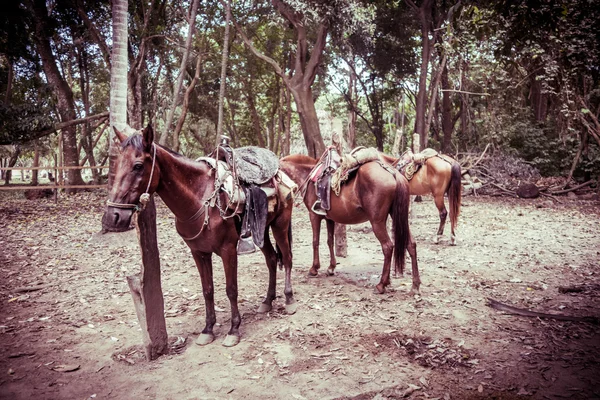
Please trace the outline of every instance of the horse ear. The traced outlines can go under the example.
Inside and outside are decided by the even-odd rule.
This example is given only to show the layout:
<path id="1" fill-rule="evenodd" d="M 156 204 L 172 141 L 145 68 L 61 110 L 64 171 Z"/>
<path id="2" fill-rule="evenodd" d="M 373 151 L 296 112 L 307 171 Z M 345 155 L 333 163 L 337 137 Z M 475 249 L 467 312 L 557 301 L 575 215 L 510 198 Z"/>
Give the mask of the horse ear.
<path id="1" fill-rule="evenodd" d="M 144 128 L 142 132 L 143 140 L 143 144 L 146 151 L 150 151 L 154 138 L 154 132 L 151 124 L 149 123 L 145 129 Z"/>
<path id="2" fill-rule="evenodd" d="M 120 131 L 114 126 L 113 125 L 113 129 L 115 133 L 115 135 L 114 139 L 117 144 L 120 144 L 128 137 Z"/>

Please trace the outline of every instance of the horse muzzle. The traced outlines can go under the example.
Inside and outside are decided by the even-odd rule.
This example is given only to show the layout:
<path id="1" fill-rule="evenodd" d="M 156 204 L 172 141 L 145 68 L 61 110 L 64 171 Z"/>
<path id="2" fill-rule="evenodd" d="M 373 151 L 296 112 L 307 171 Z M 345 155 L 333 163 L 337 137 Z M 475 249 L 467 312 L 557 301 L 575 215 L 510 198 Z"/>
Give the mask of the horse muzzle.
<path id="1" fill-rule="evenodd" d="M 107 231 L 114 232 L 123 232 L 129 230 L 133 228 L 131 222 L 132 217 L 135 211 L 134 209 L 116 208 L 118 207 L 107 206 L 106 210 L 102 218 L 102 224 L 103 228 Z"/>

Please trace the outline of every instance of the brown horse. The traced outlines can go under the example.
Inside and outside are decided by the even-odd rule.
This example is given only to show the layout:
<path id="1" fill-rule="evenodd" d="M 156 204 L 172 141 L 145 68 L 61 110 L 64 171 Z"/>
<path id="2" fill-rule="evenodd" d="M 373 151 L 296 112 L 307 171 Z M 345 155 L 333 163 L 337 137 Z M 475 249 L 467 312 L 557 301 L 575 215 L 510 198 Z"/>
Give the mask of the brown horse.
<path id="1" fill-rule="evenodd" d="M 438 244 L 442 237 L 448 213 L 445 206 L 444 197 L 447 192 L 449 201 L 451 230 L 451 235 L 450 244 L 455 246 L 456 242 L 455 228 L 457 224 L 460 211 L 462 194 L 461 177 L 461 168 L 459 163 L 452 158 L 446 155 L 438 154 L 426 160 L 409 181 L 410 195 L 425 195 L 431 193 L 433 196 L 435 204 L 439 212 L 440 224 L 434 242 Z M 396 158 L 380 153 L 380 156 L 382 160 L 398 168 L 402 171 L 401 167 L 403 162 L 410 162 L 412 153 L 405 152 L 400 158 Z"/>
<path id="2" fill-rule="evenodd" d="M 223 343 L 224 346 L 235 346 L 240 340 L 239 328 L 241 321 L 237 300 L 238 294 L 237 272 L 238 260 L 236 248 L 240 234 L 241 223 L 239 218 L 227 218 L 232 213 L 219 208 L 219 204 L 227 205 L 227 194 L 215 188 L 215 171 L 205 162 L 195 162 L 154 143 L 152 126 L 148 126 L 142 133 L 127 137 L 115 129 L 116 135 L 120 143 L 120 150 L 116 164 L 115 175 L 104 219 L 110 230 L 119 231 L 127 230 L 136 206 L 140 205 L 140 197 L 156 192 L 176 217 L 176 229 L 190 249 L 201 278 L 206 311 L 206 324 L 196 343 L 204 345 L 214 341 L 213 327 L 216 323 L 212 263 L 212 252 L 222 258 L 225 273 L 226 291 L 231 307 L 231 327 Z M 276 269 L 278 260 L 285 266 L 285 281 L 286 311 L 293 314 L 296 306 L 291 285 L 292 257 L 290 239 L 293 198 L 284 202 L 278 198 L 275 210 L 268 213 L 264 239 L 263 252 L 269 272 L 269 283 L 266 296 L 257 312 L 264 313 L 269 311 L 276 296 Z M 274 249 L 268 234 L 270 226 L 280 254 Z M 216 204 L 209 201 L 216 197 Z"/>
<path id="3" fill-rule="evenodd" d="M 341 187 L 339 196 L 331 192 L 331 206 L 325 217 L 312 212 L 312 207 L 317 198 L 314 182 L 309 181 L 309 175 L 318 162 L 315 158 L 297 154 L 284 157 L 280 161 L 280 167 L 291 178 L 305 190 L 303 200 L 308 209 L 313 233 L 313 264 L 309 272 L 309 276 L 316 276 L 320 267 L 319 254 L 319 241 L 321 220 L 326 219 L 328 234 L 328 244 L 330 252 L 330 265 L 326 273 L 333 275 L 336 263 L 333 247 L 334 223 L 355 224 L 369 221 L 376 237 L 380 241 L 384 256 L 382 276 L 376 288 L 379 293 L 385 293 L 385 287 L 390 284 L 390 268 L 393 254 L 395 265 L 395 270 L 403 272 L 405 260 L 405 253 L 408 249 L 412 263 L 412 284 L 411 293 L 419 292 L 420 282 L 417 262 L 416 245 L 410 233 L 408 221 L 409 199 L 408 182 L 402 175 L 386 168 L 377 160 L 363 164 Z M 392 218 L 392 226 L 394 237 L 394 243 L 389 236 L 385 225 L 389 214 Z"/>

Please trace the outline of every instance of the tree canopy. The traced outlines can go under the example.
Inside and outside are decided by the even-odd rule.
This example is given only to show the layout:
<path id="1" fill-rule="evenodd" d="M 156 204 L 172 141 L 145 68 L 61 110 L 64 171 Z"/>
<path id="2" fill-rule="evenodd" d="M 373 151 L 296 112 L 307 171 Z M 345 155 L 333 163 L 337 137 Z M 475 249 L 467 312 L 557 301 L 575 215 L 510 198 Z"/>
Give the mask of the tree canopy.
<path id="1" fill-rule="evenodd" d="M 224 133 L 231 137 L 235 146 L 257 145 L 285 155 L 293 143 L 305 144 L 306 153 L 317 156 L 331 140 L 321 128 L 328 118 L 342 119 L 349 142 L 391 151 L 395 140 L 411 147 L 414 132 L 421 133 L 421 144 L 451 153 L 480 152 L 485 146 L 519 156 L 539 168 L 545 174 L 569 174 L 583 179 L 600 173 L 600 9 L 587 0 L 528 1 L 362 0 L 244 0 L 232 2 L 223 120 Z M 32 146 L 32 142 L 63 158 L 65 165 L 101 164 L 107 161 L 109 142 L 108 118 L 112 41 L 112 2 L 105 0 L 21 0 L 4 4 L 0 22 L 0 144 Z M 129 2 L 127 116 L 129 124 L 136 128 L 151 122 L 169 147 L 194 158 L 213 149 L 219 116 L 218 107 L 226 3 L 199 0 L 193 12 L 194 1 L 148 0 Z M 67 178 L 76 183 L 80 178 L 75 171 Z"/>

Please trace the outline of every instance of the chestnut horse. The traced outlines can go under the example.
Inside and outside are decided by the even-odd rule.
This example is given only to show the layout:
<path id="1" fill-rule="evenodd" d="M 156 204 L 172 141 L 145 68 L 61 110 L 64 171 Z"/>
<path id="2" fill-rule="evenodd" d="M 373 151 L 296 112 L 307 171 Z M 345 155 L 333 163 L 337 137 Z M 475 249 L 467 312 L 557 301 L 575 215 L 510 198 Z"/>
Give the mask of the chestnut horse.
<path id="1" fill-rule="evenodd" d="M 280 159 L 280 168 L 302 188 L 304 204 L 308 207 L 313 234 L 313 264 L 309 271 L 309 276 L 316 276 L 320 267 L 319 250 L 320 227 L 322 219 L 326 219 L 328 234 L 327 242 L 330 252 L 330 265 L 327 271 L 327 275 L 333 275 L 337 262 L 333 251 L 334 229 L 335 223 L 356 224 L 369 221 L 377 238 L 381 244 L 384 257 L 382 276 L 376 288 L 379 293 L 385 293 L 385 287 L 390 284 L 390 271 L 392 256 L 394 256 L 395 270 L 403 273 L 406 249 L 410 253 L 412 264 L 412 283 L 411 294 L 419 292 L 420 282 L 417 262 L 416 245 L 410 233 L 408 221 L 409 201 L 408 180 L 394 170 L 386 169 L 380 161 L 372 161 L 361 165 L 355 173 L 341 187 L 339 196 L 332 191 L 331 196 L 331 205 L 326 216 L 318 215 L 311 210 L 317 198 L 314 182 L 309 181 L 309 177 L 318 160 L 305 155 L 295 154 Z M 390 238 L 386 225 L 388 215 L 392 217 L 393 242 Z"/>
<path id="2" fill-rule="evenodd" d="M 457 224 L 460 211 L 462 194 L 461 177 L 461 168 L 459 163 L 447 155 L 438 154 L 426 160 L 409 181 L 410 195 L 420 195 L 433 194 L 434 202 L 439 212 L 440 224 L 434 242 L 438 244 L 442 237 L 448 213 L 445 206 L 444 197 L 447 192 L 450 211 L 451 233 L 450 244 L 455 246 L 456 242 L 455 228 Z M 401 170 L 402 162 L 410 162 L 412 154 L 405 153 L 399 158 L 393 157 L 380 153 L 380 158 L 384 161 Z"/>
<path id="3" fill-rule="evenodd" d="M 222 258 L 225 275 L 227 296 L 231 306 L 231 327 L 223 343 L 224 346 L 235 346 L 240 340 L 239 328 L 241 321 L 238 305 L 238 289 L 237 276 L 238 258 L 236 247 L 240 234 L 241 223 L 239 218 L 229 218 L 231 211 L 219 209 L 219 204 L 227 204 L 227 194 L 215 188 L 215 172 L 208 163 L 192 161 L 153 142 L 153 128 L 149 126 L 141 133 L 128 137 L 115 129 L 120 148 L 115 170 L 115 175 L 104 219 L 109 230 L 120 231 L 127 230 L 136 207 L 140 206 L 140 198 L 156 192 L 176 217 L 175 228 L 190 249 L 201 278 L 206 311 L 206 324 L 196 343 L 204 345 L 214 341 L 213 328 L 216 322 L 213 279 L 212 252 Z M 264 313 L 269 311 L 276 296 L 276 268 L 279 260 L 285 266 L 285 282 L 286 312 L 293 313 L 296 307 L 291 284 L 292 257 L 290 240 L 293 199 L 283 201 L 278 198 L 275 210 L 268 213 L 264 239 L 263 252 L 269 272 L 269 282 L 266 296 L 257 312 Z M 268 234 L 270 226 L 280 254 L 273 248 Z M 216 197 L 216 203 L 209 201 Z"/>

